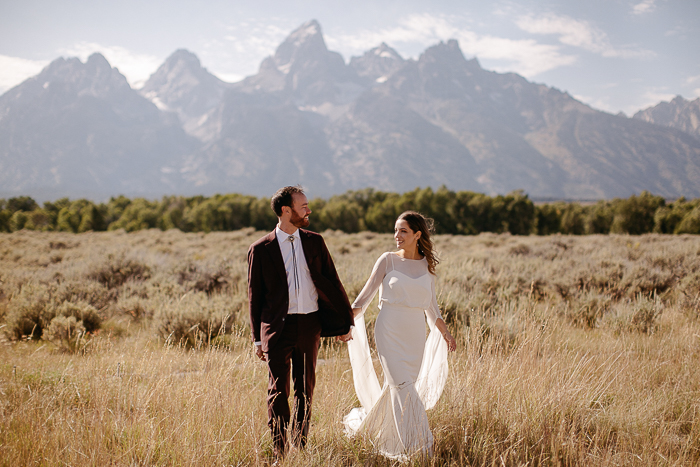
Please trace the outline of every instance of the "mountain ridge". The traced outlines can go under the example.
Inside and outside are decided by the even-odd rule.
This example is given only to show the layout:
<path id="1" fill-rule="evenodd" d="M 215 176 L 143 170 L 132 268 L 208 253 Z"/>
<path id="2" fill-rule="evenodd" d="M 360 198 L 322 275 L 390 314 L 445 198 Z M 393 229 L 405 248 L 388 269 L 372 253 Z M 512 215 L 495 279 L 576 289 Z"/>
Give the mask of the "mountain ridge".
<path id="1" fill-rule="evenodd" d="M 76 59 L 57 59 L 36 76 L 0 96 L 0 160 L 2 195 L 32 194 L 40 188 L 57 196 L 72 196 L 78 183 L 104 195 L 152 193 L 197 193 L 238 192 L 266 196 L 281 185 L 301 183 L 320 196 L 368 187 L 388 191 L 407 191 L 421 185 L 496 194 L 521 189 L 534 198 L 601 198 L 624 197 L 647 190 L 668 198 L 700 196 L 700 140 L 683 131 L 646 120 L 602 113 L 549 86 L 533 83 L 514 73 L 498 73 L 483 69 L 476 58 L 466 58 L 455 39 L 429 46 L 417 59 L 405 59 L 385 43 L 345 62 L 339 53 L 328 50 L 319 23 L 312 19 L 293 31 L 261 65 L 257 73 L 236 83 L 224 83 L 205 69 L 195 54 L 181 49 L 172 53 L 139 91 L 130 88 L 125 78 L 100 55 L 91 56 L 85 64 Z M 63 115 L 44 139 L 38 128 L 52 123 L 41 115 Z M 65 89 L 49 99 L 52 88 Z M 54 172 L 63 174 L 63 181 L 57 180 Z M 81 113 L 93 116 L 87 123 Z M 66 173 L 83 174 L 68 179 Z"/>

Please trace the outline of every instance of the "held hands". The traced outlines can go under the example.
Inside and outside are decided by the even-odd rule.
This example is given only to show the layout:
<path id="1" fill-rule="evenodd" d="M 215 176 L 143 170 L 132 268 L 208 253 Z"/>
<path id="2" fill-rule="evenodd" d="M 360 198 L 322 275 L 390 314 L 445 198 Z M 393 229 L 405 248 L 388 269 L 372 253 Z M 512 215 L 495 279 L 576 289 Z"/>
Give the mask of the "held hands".
<path id="1" fill-rule="evenodd" d="M 354 326 L 351 326 L 350 330 L 347 334 L 338 336 L 336 336 L 336 341 L 340 341 L 346 343 L 353 339 L 352 334 Z M 351 311 L 353 311 L 353 318 L 355 318 L 361 313 L 361 309 L 359 308 L 355 308 Z"/>
<path id="2" fill-rule="evenodd" d="M 255 352 L 256 356 L 262 361 L 266 361 L 266 358 L 261 346 L 259 345 L 254 344 Z"/>
<path id="3" fill-rule="evenodd" d="M 348 333 L 344 335 L 336 336 L 336 341 L 340 341 L 346 343 L 351 340 L 352 340 L 352 328 Z"/>

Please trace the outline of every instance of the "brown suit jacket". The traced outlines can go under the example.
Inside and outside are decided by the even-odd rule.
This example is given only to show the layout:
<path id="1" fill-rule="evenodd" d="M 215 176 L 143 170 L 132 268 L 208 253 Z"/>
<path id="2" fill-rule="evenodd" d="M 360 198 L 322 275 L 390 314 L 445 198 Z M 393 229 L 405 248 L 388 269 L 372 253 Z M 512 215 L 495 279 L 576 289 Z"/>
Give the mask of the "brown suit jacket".
<path id="1" fill-rule="evenodd" d="M 265 353 L 276 341 L 282 330 L 289 305 L 289 298 L 286 274 L 282 256 L 275 230 L 250 245 L 248 252 L 248 276 L 250 320 L 253 339 L 262 343 L 262 349 Z M 319 316 L 322 328 L 321 336 L 326 337 L 346 334 L 353 323 L 352 309 L 329 252 L 321 235 L 300 228 L 300 236 L 306 261 L 318 295 Z"/>

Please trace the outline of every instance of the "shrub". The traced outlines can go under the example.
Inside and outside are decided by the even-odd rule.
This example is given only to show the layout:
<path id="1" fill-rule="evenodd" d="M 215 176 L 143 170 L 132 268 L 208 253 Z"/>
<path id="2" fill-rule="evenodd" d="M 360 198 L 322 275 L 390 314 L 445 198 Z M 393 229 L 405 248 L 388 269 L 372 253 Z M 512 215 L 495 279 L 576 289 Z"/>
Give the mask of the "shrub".
<path id="1" fill-rule="evenodd" d="M 21 196 L 8 199 L 6 203 L 6 208 L 13 213 L 17 211 L 23 211 L 27 212 L 32 211 L 38 207 L 36 201 L 30 197 L 26 196 Z"/>
<path id="2" fill-rule="evenodd" d="M 609 233 L 613 222 L 614 215 L 614 211 L 610 202 L 606 201 L 600 201 L 588 208 L 585 220 L 585 234 L 605 234 Z"/>
<path id="3" fill-rule="evenodd" d="M 619 286 L 621 292 L 623 291 L 631 298 L 641 294 L 646 295 L 660 293 L 665 291 L 671 287 L 675 281 L 675 277 L 672 271 L 658 268 L 653 268 L 637 264 L 627 270 Z"/>
<path id="4" fill-rule="evenodd" d="M 226 297 L 224 302 L 207 300 L 203 294 L 195 294 L 186 296 L 179 300 L 168 305 L 159 311 L 154 319 L 158 335 L 169 344 L 181 345 L 187 348 L 197 348 L 207 344 L 214 338 L 219 335 L 230 333 L 234 325 L 237 313 L 243 305 L 243 300 L 231 300 L 231 297 Z"/>
<path id="5" fill-rule="evenodd" d="M 610 307 L 611 299 L 607 296 L 600 295 L 594 292 L 586 292 L 577 300 L 572 302 L 569 307 L 568 313 L 568 317 L 573 326 L 586 328 L 594 328 Z"/>
<path id="6" fill-rule="evenodd" d="M 629 199 L 617 200 L 615 208 L 615 213 L 610 230 L 611 233 L 618 233 L 641 234 L 650 232 L 654 229 L 655 223 L 655 214 L 658 208 L 664 206 L 665 202 L 663 197 L 655 196 L 644 190 L 639 196 L 631 196 Z"/>
<path id="7" fill-rule="evenodd" d="M 135 280 L 142 281 L 150 278 L 150 268 L 146 265 L 135 259 L 123 257 L 123 255 L 119 256 L 109 255 L 107 263 L 94 269 L 87 277 L 97 281 L 111 289 L 120 286 L 129 280 Z"/>
<path id="8" fill-rule="evenodd" d="M 700 234 L 700 206 L 693 209 L 684 216 L 675 229 L 675 233 L 684 234 Z"/>
<path id="9" fill-rule="evenodd" d="M 9 222 L 11 217 L 12 217 L 12 213 L 9 210 L 5 209 L 0 209 L 0 232 L 9 232 L 11 231 Z"/>
<path id="10" fill-rule="evenodd" d="M 213 267 L 209 267 L 192 263 L 190 263 L 178 272 L 178 283 L 188 290 L 193 290 L 209 294 L 222 291 L 231 281 L 230 274 L 230 266 L 224 263 L 218 265 Z"/>
<path id="11" fill-rule="evenodd" d="M 654 332 L 657 328 L 657 320 L 661 313 L 663 308 L 662 302 L 656 296 L 650 297 L 640 294 L 631 302 L 625 302 L 617 304 L 613 311 L 605 315 L 603 320 L 607 326 L 618 332 L 637 332 L 649 334 Z"/>
<path id="12" fill-rule="evenodd" d="M 37 209 L 33 211 L 28 213 L 27 212 L 27 216 L 24 228 L 31 230 L 47 231 L 52 229 L 52 224 L 51 219 L 49 214 L 42 209 Z"/>
<path id="13" fill-rule="evenodd" d="M 117 309 L 121 314 L 129 316 L 135 321 L 139 321 L 144 318 L 152 316 L 152 313 L 144 303 L 143 300 L 136 296 L 132 296 L 124 299 L 120 299 L 117 305 Z"/>
<path id="14" fill-rule="evenodd" d="M 68 302 L 89 304 L 97 310 L 101 310 L 117 300 L 119 294 L 117 289 L 109 288 L 104 284 L 93 281 L 83 281 L 70 280 L 61 282 L 58 286 L 55 292 L 55 301 L 58 303 Z"/>
<path id="15" fill-rule="evenodd" d="M 27 223 L 28 217 L 27 213 L 23 211 L 16 211 L 11 217 L 9 221 L 9 229 L 13 232 L 21 230 L 24 228 L 26 223 Z"/>
<path id="16" fill-rule="evenodd" d="M 47 329 L 43 331 L 42 339 L 51 342 L 63 350 L 72 353 L 80 349 L 81 342 L 86 332 L 85 328 L 82 321 L 78 321 L 74 316 L 56 316 L 51 322 Z"/>
<path id="17" fill-rule="evenodd" d="M 74 303 L 70 302 L 63 302 L 56 310 L 56 315 L 62 317 L 73 317 L 76 321 L 81 322 L 85 332 L 91 333 L 97 330 L 101 327 L 102 320 L 94 307 L 87 303 L 83 302 Z"/>
<path id="18" fill-rule="evenodd" d="M 582 235 L 585 231 L 585 227 L 584 210 L 580 204 L 576 203 L 568 203 L 562 210 L 560 232 L 565 234 Z"/>
<path id="19" fill-rule="evenodd" d="M 136 198 L 127 205 L 123 210 L 117 220 L 116 220 L 109 225 L 109 230 L 114 230 L 122 228 L 129 232 L 145 229 L 158 227 L 158 221 L 162 214 L 160 211 L 161 206 L 157 202 L 153 202 L 140 198 Z"/>
<path id="20" fill-rule="evenodd" d="M 630 322 L 632 329 L 644 333 L 650 333 L 656 330 L 656 321 L 662 310 L 662 305 L 660 301 L 655 295 L 653 299 L 646 298 L 640 295 L 635 302 L 633 308 L 633 312 Z"/>
<path id="21" fill-rule="evenodd" d="M 8 305 L 7 322 L 7 333 L 11 339 L 18 340 L 27 337 L 34 339 L 39 339 L 42 335 L 43 331 L 49 324 L 55 315 L 55 310 L 51 302 L 49 292 L 47 287 L 33 284 L 23 285 L 18 294 L 12 297 Z"/>
<path id="22" fill-rule="evenodd" d="M 559 232 L 561 223 L 561 204 L 543 204 L 545 205 L 536 206 L 535 211 L 535 227 L 537 235 L 550 235 Z"/>

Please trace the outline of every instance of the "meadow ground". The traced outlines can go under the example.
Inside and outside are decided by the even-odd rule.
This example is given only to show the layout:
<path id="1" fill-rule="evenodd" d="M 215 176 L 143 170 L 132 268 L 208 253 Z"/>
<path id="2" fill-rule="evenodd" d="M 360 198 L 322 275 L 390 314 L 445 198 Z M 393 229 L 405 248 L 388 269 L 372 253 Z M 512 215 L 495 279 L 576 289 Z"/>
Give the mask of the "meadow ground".
<path id="1" fill-rule="evenodd" d="M 264 405 L 267 368 L 252 355 L 247 316 L 246 249 L 261 233 L 250 230 L 207 234 L 153 231 L 71 234 L 22 231 L 0 237 L 0 465 L 267 465 L 272 455 Z M 438 268 L 438 300 L 459 345 L 450 358 L 450 377 L 440 402 L 428 413 L 435 440 L 435 455 L 428 459 L 412 459 L 410 465 L 700 465 L 700 237 L 690 236 L 568 236 L 530 237 L 484 234 L 472 237 L 438 236 L 436 242 L 442 261 Z M 322 342 L 309 448 L 286 457 L 284 466 L 395 465 L 377 454 L 369 439 L 347 439 L 342 432 L 342 417 L 357 404 L 345 347 L 331 340 Z M 369 233 L 349 234 L 329 231 L 324 234 L 351 301 L 360 290 L 380 252 L 393 249 L 392 236 Z M 370 334 L 377 307 L 371 307 L 368 316 Z"/>

